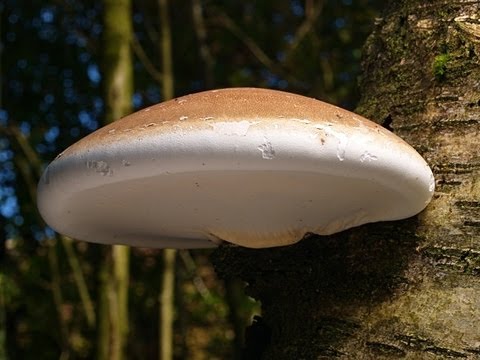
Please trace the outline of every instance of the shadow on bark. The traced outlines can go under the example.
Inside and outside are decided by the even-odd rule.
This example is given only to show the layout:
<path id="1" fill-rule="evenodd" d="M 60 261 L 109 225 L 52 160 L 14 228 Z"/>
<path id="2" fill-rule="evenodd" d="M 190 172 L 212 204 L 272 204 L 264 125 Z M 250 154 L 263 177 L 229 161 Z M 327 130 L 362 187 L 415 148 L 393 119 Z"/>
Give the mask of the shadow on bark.
<path id="1" fill-rule="evenodd" d="M 262 302 L 262 331 L 269 333 L 264 344 L 248 341 L 248 331 L 255 331 L 259 321 L 255 321 L 247 331 L 246 352 L 252 358 L 309 358 L 308 354 L 315 356 L 336 357 L 341 355 L 342 341 L 350 340 L 361 327 L 355 320 L 355 314 L 363 309 L 372 307 L 390 298 L 397 292 L 401 292 L 406 283 L 405 271 L 412 258 L 417 256 L 418 239 L 415 235 L 416 218 L 401 221 L 370 224 L 330 236 L 309 235 L 296 244 L 285 247 L 265 249 L 251 249 L 230 245 L 221 246 L 211 256 L 218 275 L 224 278 L 238 277 L 247 282 L 246 294 Z M 288 328 L 280 324 L 289 324 Z"/>

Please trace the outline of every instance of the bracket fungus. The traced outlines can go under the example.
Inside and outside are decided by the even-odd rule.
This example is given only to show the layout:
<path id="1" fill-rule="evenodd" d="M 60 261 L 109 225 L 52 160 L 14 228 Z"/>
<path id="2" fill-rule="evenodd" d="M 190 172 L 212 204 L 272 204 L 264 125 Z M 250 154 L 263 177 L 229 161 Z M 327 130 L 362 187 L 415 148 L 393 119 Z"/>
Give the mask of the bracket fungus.
<path id="1" fill-rule="evenodd" d="M 141 110 L 98 130 L 69 147 L 48 166 L 38 185 L 38 207 L 46 222 L 57 231 L 75 238 L 93 242 L 151 247 L 192 248 L 211 247 L 222 241 L 254 248 L 281 246 L 297 242 L 308 233 L 327 235 L 366 223 L 406 218 L 417 214 L 430 202 L 434 189 L 434 178 L 426 162 L 409 144 L 380 126 L 353 113 L 311 98 L 273 90 L 250 88 L 234 88 L 208 91 L 178 98 Z"/>

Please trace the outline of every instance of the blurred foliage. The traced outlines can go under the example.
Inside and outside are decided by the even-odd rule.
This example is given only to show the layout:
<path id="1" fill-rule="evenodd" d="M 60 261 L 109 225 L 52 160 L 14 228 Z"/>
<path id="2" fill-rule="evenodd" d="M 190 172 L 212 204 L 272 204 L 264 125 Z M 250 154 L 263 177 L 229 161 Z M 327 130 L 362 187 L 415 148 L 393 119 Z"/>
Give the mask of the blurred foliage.
<path id="1" fill-rule="evenodd" d="M 0 4 L 1 21 L 0 68 L 1 83 L 0 104 L 0 260 L 0 282 L 5 320 L 0 324 L 5 332 L 9 359 L 34 359 L 41 353 L 42 359 L 71 358 L 92 358 L 95 353 L 95 329 L 88 326 L 65 249 L 52 230 L 44 225 L 35 207 L 35 185 L 38 179 L 37 163 L 45 165 L 63 149 L 103 124 L 102 75 L 100 53 L 102 31 L 101 2 L 89 0 L 3 0 Z M 256 86 L 280 89 L 312 96 L 352 109 L 358 98 L 356 79 L 359 73 L 361 47 L 383 2 L 376 0 L 234 1 L 192 0 L 188 1 L 172 1 L 171 16 L 176 96 L 211 88 L 242 86 Z M 230 309 L 225 300 L 225 287 L 216 278 L 208 259 L 208 251 L 194 251 L 178 259 L 175 354 L 177 358 L 202 359 L 232 358 L 233 327 L 229 317 Z M 129 350 L 131 359 L 156 358 L 157 337 L 159 258 L 157 250 L 137 249 L 132 253 L 130 296 L 131 339 Z M 136 109 L 161 101 L 158 10 L 156 0 L 135 0 L 133 21 L 136 37 L 132 45 L 135 56 L 135 93 L 132 101 Z M 97 298 L 98 273 L 102 246 L 76 242 L 74 247 L 93 299 Z M 258 306 L 244 296 L 239 300 L 245 318 L 258 310 Z"/>

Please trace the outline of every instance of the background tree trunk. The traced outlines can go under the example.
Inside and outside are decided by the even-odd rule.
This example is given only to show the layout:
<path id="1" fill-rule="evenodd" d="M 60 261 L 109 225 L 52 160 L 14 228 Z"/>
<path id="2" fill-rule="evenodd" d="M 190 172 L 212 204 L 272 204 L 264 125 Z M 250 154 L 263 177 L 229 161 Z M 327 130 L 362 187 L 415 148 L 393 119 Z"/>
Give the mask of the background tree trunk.
<path id="1" fill-rule="evenodd" d="M 162 274 L 159 298 L 159 360 L 173 360 L 173 334 L 175 303 L 174 300 L 175 287 L 176 249 L 164 249 L 162 252 Z M 173 57 L 171 41 L 171 30 L 169 14 L 169 4 L 168 0 L 158 0 L 158 4 L 159 18 L 161 23 L 159 48 L 162 68 L 162 93 L 164 102 L 174 97 L 174 86 Z"/>
<path id="2" fill-rule="evenodd" d="M 248 282 L 247 293 L 262 302 L 263 319 L 258 319 L 247 331 L 247 353 L 250 358 L 279 359 L 307 359 L 330 358 L 357 359 L 386 359 L 479 358 L 480 352 L 480 165 L 479 124 L 480 120 L 480 3 L 476 1 L 405 0 L 392 2 L 365 46 L 362 84 L 363 96 L 358 112 L 394 131 L 417 149 L 427 160 L 434 170 L 437 186 L 433 201 L 424 212 L 415 218 L 397 222 L 372 224 L 327 237 L 312 236 L 291 247 L 259 250 L 225 246 L 214 252 L 213 259 L 218 273 L 224 277 L 239 277 Z"/>
<path id="3" fill-rule="evenodd" d="M 105 93 L 104 97 L 105 107 L 105 118 L 107 123 L 118 119 L 132 112 L 133 78 L 132 59 L 130 46 L 133 34 L 131 5 L 130 0 L 104 0 L 103 61 L 103 68 Z M 128 301 L 130 248 L 126 246 L 114 245 L 106 251 L 100 273 L 100 292 L 98 348 L 98 358 L 120 360 L 126 358 L 126 349 L 128 330 Z"/>

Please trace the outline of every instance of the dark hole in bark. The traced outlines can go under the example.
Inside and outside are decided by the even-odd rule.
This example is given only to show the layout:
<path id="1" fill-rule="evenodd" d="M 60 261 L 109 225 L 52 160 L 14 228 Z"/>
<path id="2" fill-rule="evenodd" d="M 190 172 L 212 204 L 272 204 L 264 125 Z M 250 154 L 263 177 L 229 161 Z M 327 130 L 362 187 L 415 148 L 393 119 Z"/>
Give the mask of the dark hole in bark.
<path id="1" fill-rule="evenodd" d="M 271 337 L 271 331 L 261 316 L 256 315 L 253 319 L 252 323 L 245 331 L 245 346 L 242 353 L 242 360 L 260 360 L 265 350 L 270 343 Z"/>
<path id="2" fill-rule="evenodd" d="M 383 127 L 387 129 L 388 130 L 393 132 L 392 124 L 393 120 L 392 116 L 389 114 L 383 121 L 382 123 Z"/>

